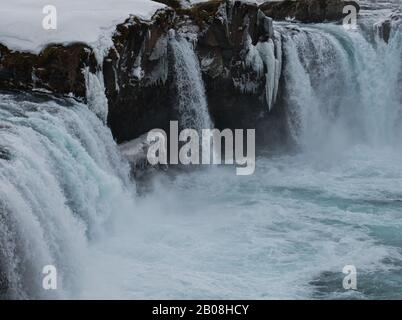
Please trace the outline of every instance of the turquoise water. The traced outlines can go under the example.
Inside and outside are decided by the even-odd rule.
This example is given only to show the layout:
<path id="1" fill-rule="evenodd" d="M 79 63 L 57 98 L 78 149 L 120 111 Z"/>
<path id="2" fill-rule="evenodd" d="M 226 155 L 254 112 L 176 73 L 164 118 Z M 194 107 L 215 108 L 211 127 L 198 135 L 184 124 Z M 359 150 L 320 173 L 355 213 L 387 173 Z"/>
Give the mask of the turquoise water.
<path id="1" fill-rule="evenodd" d="M 376 150 L 356 145 L 337 157 L 327 159 L 315 154 L 301 154 L 284 156 L 266 155 L 258 158 L 256 174 L 250 177 L 237 177 L 233 168 L 218 168 L 155 178 L 152 192 L 139 199 L 139 217 L 128 226 L 125 218 L 118 236 L 100 244 L 103 254 L 110 255 L 109 259 L 121 262 L 123 288 L 117 285 L 115 293 L 123 296 L 153 298 L 252 298 L 260 299 L 281 298 L 366 298 L 370 299 L 402 298 L 402 219 L 402 153 L 390 148 Z M 343 275 L 342 270 L 345 265 L 354 265 L 357 270 L 357 290 L 345 290 L 342 285 Z"/>
<path id="2" fill-rule="evenodd" d="M 402 183 L 401 36 L 400 27 L 394 27 L 389 44 L 365 36 L 360 30 L 350 33 L 337 25 L 302 25 L 282 23 L 277 26 L 281 36 L 285 64 L 283 70 L 285 106 L 294 151 L 280 154 L 271 152 L 268 146 L 257 146 L 256 172 L 250 176 L 236 176 L 235 168 L 215 166 L 196 170 L 170 170 L 149 176 L 146 184 L 131 180 L 129 165 L 121 156 L 109 130 L 86 106 L 71 99 L 64 100 L 26 94 L 0 93 L 0 250 L 0 298 L 100 298 L 245 299 L 324 298 L 371 299 L 402 298 Z M 59 271 L 59 289 L 53 293 L 42 290 L 42 267 L 49 264 L 55 265 Z M 345 265 L 354 265 L 357 271 L 357 290 L 345 290 L 342 284 Z M 198 83 L 198 96 L 203 96 L 203 86 Z M 189 70 L 188 61 L 181 66 Z"/>
<path id="3" fill-rule="evenodd" d="M 401 55 L 400 28 L 395 27 L 389 44 L 365 36 L 360 30 L 349 32 L 339 25 L 302 25 L 282 23 L 277 26 L 281 33 L 285 63 L 283 72 L 287 117 L 295 151 L 285 154 L 271 154 L 268 146 L 257 146 L 256 174 L 248 177 L 238 177 L 232 167 L 216 167 L 187 172 L 179 172 L 153 177 L 150 190 L 137 200 L 138 216 L 130 223 L 122 218 L 119 234 L 111 241 L 101 242 L 102 252 L 123 266 L 121 281 L 125 286 L 116 285 L 115 278 L 105 288 L 115 287 L 115 295 L 144 298 L 173 298 L 280 299 L 284 298 L 367 299 L 402 298 L 402 169 L 400 80 L 401 76 Z M 342 268 L 351 264 L 357 269 L 357 290 L 344 290 Z"/>

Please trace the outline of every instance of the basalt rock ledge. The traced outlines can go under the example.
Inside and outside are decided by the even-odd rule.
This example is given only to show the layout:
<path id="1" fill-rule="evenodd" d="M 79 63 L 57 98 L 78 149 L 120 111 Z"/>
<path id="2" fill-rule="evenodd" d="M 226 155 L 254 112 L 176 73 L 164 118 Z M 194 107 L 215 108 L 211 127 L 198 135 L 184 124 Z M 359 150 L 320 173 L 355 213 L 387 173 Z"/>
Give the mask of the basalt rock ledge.
<path id="1" fill-rule="evenodd" d="M 117 26 L 112 40 L 114 44 L 100 62 L 93 49 L 84 43 L 76 43 L 68 45 L 50 45 L 37 55 L 29 53 L 12 51 L 0 44 L 0 90 L 32 90 L 49 92 L 53 94 L 69 95 L 85 101 L 87 96 L 87 88 L 85 72 L 102 73 L 104 81 L 104 89 L 108 102 L 108 114 L 107 121 L 117 142 L 121 143 L 134 139 L 155 128 L 168 129 L 170 120 L 180 120 L 180 113 L 177 109 L 177 90 L 172 66 L 175 58 L 170 45 L 172 37 L 184 39 L 191 44 L 199 60 L 210 115 L 216 128 L 265 128 L 256 136 L 261 139 L 279 142 L 286 136 L 281 97 L 281 70 L 282 66 L 281 35 L 275 29 L 273 21 L 290 17 L 303 22 L 313 22 L 336 21 L 342 18 L 343 0 L 310 0 L 270 2 L 259 5 L 247 2 L 215 0 L 184 7 L 177 0 L 170 3 L 170 7 L 157 11 L 150 21 L 145 21 L 133 16 Z"/>

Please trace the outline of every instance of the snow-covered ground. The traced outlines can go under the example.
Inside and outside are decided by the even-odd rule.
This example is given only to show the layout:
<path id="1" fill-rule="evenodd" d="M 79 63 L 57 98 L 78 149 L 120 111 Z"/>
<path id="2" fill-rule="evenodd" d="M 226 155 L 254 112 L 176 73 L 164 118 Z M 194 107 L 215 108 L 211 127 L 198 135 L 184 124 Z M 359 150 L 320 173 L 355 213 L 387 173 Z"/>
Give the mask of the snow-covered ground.
<path id="1" fill-rule="evenodd" d="M 20 0 L 0 0 L 0 43 L 5 45 L 12 50 L 38 53 L 47 45 L 51 43 L 60 43 L 65 44 L 75 42 L 83 42 L 93 47 L 101 55 L 111 44 L 111 37 L 117 24 L 121 23 L 132 14 L 144 19 L 150 19 L 156 10 L 165 7 L 163 4 L 148 0 Z M 43 26 L 43 21 L 48 14 L 44 12 L 44 8 L 50 5 L 57 9 L 57 30 L 46 30 Z M 183 0 L 183 4 L 189 3 L 194 4 L 208 0 Z M 268 0 L 244 0 L 242 1 L 262 3 Z M 391 1 L 398 2 L 398 0 L 387 0 L 385 6 L 388 10 L 391 6 L 387 3 Z M 369 4 L 373 1 L 363 1 L 363 4 Z M 380 5 L 385 1 L 379 1 Z"/>
<path id="2" fill-rule="evenodd" d="M 13 50 L 37 53 L 49 43 L 58 43 L 85 42 L 99 51 L 107 48 L 110 43 L 111 36 L 117 24 L 123 22 L 132 14 L 148 20 L 157 10 L 165 5 L 149 0 L 26 0 L 0 0 L 0 42 Z M 50 5 L 55 6 L 57 14 L 57 30 L 46 30 L 42 23 L 47 14 L 43 12 L 44 7 Z"/>
<path id="3" fill-rule="evenodd" d="M 57 43 L 66 44 L 74 42 L 83 42 L 93 47 L 100 54 L 111 46 L 111 37 L 117 24 L 121 23 L 131 15 L 135 15 L 146 20 L 151 18 L 154 13 L 166 5 L 149 0 L 28 0 L 0 0 L 0 43 L 6 45 L 10 50 L 38 53 L 46 46 L 51 43 Z M 49 12 L 44 13 L 44 8 L 49 5 L 56 7 L 57 17 L 57 30 L 43 28 L 43 21 Z M 208 0 L 183 0 L 183 6 L 187 3 L 194 4 Z M 247 2 L 255 2 L 260 3 L 267 0 L 243 0 Z"/>

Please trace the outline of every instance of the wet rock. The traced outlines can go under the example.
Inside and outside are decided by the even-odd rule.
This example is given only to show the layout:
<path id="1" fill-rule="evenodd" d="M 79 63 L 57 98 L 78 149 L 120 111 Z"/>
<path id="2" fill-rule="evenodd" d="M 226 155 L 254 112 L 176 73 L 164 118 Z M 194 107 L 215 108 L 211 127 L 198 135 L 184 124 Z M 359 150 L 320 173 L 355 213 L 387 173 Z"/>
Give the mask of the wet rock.
<path id="1" fill-rule="evenodd" d="M 273 19 L 283 19 L 291 15 L 304 22 L 315 22 L 339 18 L 340 0 L 310 0 L 271 2 L 260 5 L 240 1 L 214 0 L 190 6 L 184 1 L 160 0 L 171 7 L 157 12 L 150 22 L 132 16 L 117 27 L 113 40 L 114 45 L 105 58 L 102 66 L 98 66 L 93 50 L 84 44 L 76 43 L 68 46 L 56 45 L 49 46 L 38 55 L 11 51 L 0 45 L 0 89 L 44 90 L 59 94 L 71 94 L 85 100 L 86 96 L 85 78 L 83 71 L 87 66 L 92 73 L 102 69 L 109 109 L 107 121 L 117 142 L 131 141 L 156 127 L 168 131 L 170 121 L 179 119 L 176 103 L 176 93 L 172 66 L 173 56 L 168 44 L 169 33 L 172 29 L 193 43 L 200 62 L 211 117 L 217 128 L 254 128 L 260 123 L 271 123 L 270 119 L 281 120 L 280 111 L 275 108 L 279 87 L 279 79 L 281 66 L 280 35 L 275 34 Z"/>
<path id="2" fill-rule="evenodd" d="M 374 25 L 375 29 L 375 30 L 378 36 L 382 39 L 387 43 L 389 42 L 391 35 L 392 30 L 397 28 L 402 22 L 402 12 L 401 10 L 397 10 L 393 12 L 392 12 L 390 16 L 382 21 Z"/>
<path id="3" fill-rule="evenodd" d="M 153 22 L 145 22 L 135 18 L 130 19 L 127 23 L 118 26 L 117 33 L 114 38 L 115 48 L 111 50 L 103 65 L 106 93 L 109 103 L 108 123 L 117 141 L 122 142 L 131 140 L 138 137 L 148 131 L 155 128 L 168 129 L 171 109 L 171 77 L 168 66 L 167 42 L 166 38 L 168 31 L 173 27 L 176 16 L 172 10 L 167 10 L 154 17 Z"/>
<path id="4" fill-rule="evenodd" d="M 53 45 L 46 48 L 38 55 L 21 52 L 14 52 L 0 44 L 0 89 L 19 89 L 25 90 L 40 89 L 49 91 L 60 94 L 67 94 L 71 93 L 78 97 L 85 97 L 85 80 L 82 71 L 85 66 L 90 66 L 93 70 L 97 65 L 94 54 L 90 48 L 83 44 L 74 44 L 67 46 L 57 45 Z"/>
<path id="5" fill-rule="evenodd" d="M 274 38 L 273 21 L 259 10 L 257 5 L 238 1 L 212 1 L 199 4 L 188 9 L 168 10 L 158 13 L 150 23 L 134 19 L 118 27 L 118 34 L 114 39 L 116 49 L 111 51 L 104 64 L 106 92 L 109 100 L 109 113 L 108 122 L 117 141 L 122 142 L 131 140 L 154 128 L 158 128 L 168 131 L 170 120 L 178 120 L 172 65 L 173 58 L 168 46 L 169 30 L 175 29 L 177 33 L 189 38 L 194 37 L 195 49 L 200 61 L 210 113 L 216 128 L 247 128 L 254 127 L 257 120 L 263 118 L 270 111 L 265 100 L 266 88 L 266 70 L 256 70 L 245 61 L 251 46 Z"/>

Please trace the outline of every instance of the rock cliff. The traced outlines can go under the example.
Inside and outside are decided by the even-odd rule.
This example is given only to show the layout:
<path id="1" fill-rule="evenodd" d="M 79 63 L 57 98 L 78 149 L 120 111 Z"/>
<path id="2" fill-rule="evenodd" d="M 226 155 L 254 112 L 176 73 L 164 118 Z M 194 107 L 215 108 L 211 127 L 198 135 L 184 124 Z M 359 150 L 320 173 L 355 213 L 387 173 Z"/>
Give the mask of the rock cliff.
<path id="1" fill-rule="evenodd" d="M 46 48 L 38 55 L 20 52 L 13 52 L 0 44 L 0 89 L 43 90 L 58 94 L 71 95 L 84 100 L 88 97 L 87 89 L 86 72 L 94 73 L 103 72 L 104 88 L 108 103 L 108 123 L 116 140 L 122 142 L 136 138 L 153 128 L 167 129 L 171 120 L 180 120 L 177 104 L 177 88 L 175 84 L 174 62 L 175 56 L 170 44 L 171 38 L 180 38 L 192 45 L 199 61 L 210 115 L 216 128 L 272 128 L 271 132 L 256 136 L 277 140 L 284 136 L 281 132 L 284 128 L 281 108 L 276 107 L 281 104 L 281 70 L 282 66 L 281 35 L 275 31 L 273 21 L 291 17 L 304 22 L 319 22 L 342 19 L 342 0 L 310 0 L 270 2 L 259 5 L 247 2 L 218 0 L 214 0 L 190 6 L 176 1 L 160 1 L 171 7 L 156 12 L 151 21 L 145 21 L 133 16 L 118 26 L 112 40 L 114 45 L 101 62 L 97 61 L 94 51 L 87 44 L 77 43 L 66 46 L 52 45 Z"/>

